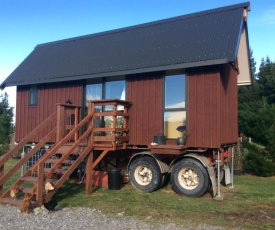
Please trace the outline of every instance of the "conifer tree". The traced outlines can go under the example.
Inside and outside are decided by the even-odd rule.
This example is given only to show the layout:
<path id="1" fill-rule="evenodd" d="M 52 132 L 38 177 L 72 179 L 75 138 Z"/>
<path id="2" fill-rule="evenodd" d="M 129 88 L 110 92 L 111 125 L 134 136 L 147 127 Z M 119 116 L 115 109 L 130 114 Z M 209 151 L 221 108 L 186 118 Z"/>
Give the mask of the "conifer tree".
<path id="1" fill-rule="evenodd" d="M 7 152 L 8 150 L 9 143 L 11 142 L 12 135 L 14 131 L 13 116 L 14 118 L 13 110 L 14 108 L 9 106 L 7 93 L 6 92 L 3 96 L 1 93 L 0 98 L 0 156 Z"/>

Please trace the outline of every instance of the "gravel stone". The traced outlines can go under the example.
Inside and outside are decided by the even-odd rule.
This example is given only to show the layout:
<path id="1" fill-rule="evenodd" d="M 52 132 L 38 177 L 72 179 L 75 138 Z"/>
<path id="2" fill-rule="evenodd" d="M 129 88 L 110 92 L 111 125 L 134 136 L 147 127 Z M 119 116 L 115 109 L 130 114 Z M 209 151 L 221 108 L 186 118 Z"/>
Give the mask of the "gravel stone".
<path id="1" fill-rule="evenodd" d="M 174 230 L 183 229 L 187 230 L 204 229 L 224 229 L 224 228 L 205 225 L 201 225 L 194 227 L 190 226 L 178 227 L 174 223 L 166 224 L 154 223 L 153 217 L 147 218 L 151 223 L 147 223 L 132 217 L 127 217 L 124 213 L 120 213 L 110 216 L 103 215 L 100 210 L 92 208 L 84 208 L 80 207 L 76 208 L 67 208 L 69 207 L 62 208 L 57 206 L 54 211 L 50 211 L 50 212 L 43 207 L 34 209 L 28 216 L 24 216 L 17 207 L 9 205 L 0 204 L 0 230 L 17 230 L 21 229 L 32 230 L 68 230 L 66 229 L 75 230 L 86 230 L 90 229 L 105 230 L 152 230 L 156 229 L 161 230 L 168 230 L 172 229 Z"/>

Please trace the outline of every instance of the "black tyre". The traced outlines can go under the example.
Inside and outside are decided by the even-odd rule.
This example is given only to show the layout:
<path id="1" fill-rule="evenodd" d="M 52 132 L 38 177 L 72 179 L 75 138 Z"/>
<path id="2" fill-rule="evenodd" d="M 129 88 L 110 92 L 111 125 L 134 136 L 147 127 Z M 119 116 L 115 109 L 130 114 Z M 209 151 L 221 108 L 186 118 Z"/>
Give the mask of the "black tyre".
<path id="1" fill-rule="evenodd" d="M 170 173 L 165 173 L 163 174 L 162 175 L 162 181 L 160 187 L 161 188 L 166 187 L 169 183 L 170 177 Z"/>
<path id="2" fill-rule="evenodd" d="M 203 195 L 208 189 L 209 188 L 210 180 L 208 173 L 206 169 L 201 163 L 196 161 L 197 160 L 189 159 L 183 159 L 175 164 L 172 170 L 171 175 L 171 181 L 173 189 L 180 195 L 182 196 L 193 197 L 199 197 Z"/>
<path id="3" fill-rule="evenodd" d="M 146 157 L 141 157 L 134 160 L 131 164 L 129 168 L 129 176 L 131 184 L 137 189 L 141 190 L 145 192 L 152 192 L 160 188 L 160 187 L 162 180 L 162 176 L 160 170 L 160 169 L 157 163 L 153 158 L 145 156 Z"/>

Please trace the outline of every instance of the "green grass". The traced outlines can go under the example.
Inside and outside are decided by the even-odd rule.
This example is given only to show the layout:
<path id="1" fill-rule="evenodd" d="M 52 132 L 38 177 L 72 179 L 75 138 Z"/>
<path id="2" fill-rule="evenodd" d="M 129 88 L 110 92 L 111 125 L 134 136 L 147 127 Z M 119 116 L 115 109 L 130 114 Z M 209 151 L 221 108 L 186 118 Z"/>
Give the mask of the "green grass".
<path id="1" fill-rule="evenodd" d="M 124 212 L 124 215 L 133 216 L 143 220 L 148 220 L 148 216 L 151 222 L 155 222 L 167 223 L 171 222 L 176 223 L 180 226 L 206 224 L 231 228 L 240 227 L 244 229 L 274 229 L 275 221 L 275 198 L 274 194 L 275 188 L 275 177 L 269 178 L 263 178 L 247 175 L 242 176 L 235 176 L 235 186 L 232 190 L 230 186 L 222 187 L 222 194 L 225 196 L 223 201 L 215 201 L 209 192 L 202 197 L 198 198 L 192 198 L 182 197 L 176 194 L 172 189 L 170 185 L 162 189 L 152 193 L 144 193 L 133 188 L 129 184 L 118 190 L 110 190 L 102 188 L 94 188 L 92 195 L 85 195 L 85 185 L 79 185 L 69 180 L 59 191 L 56 198 L 61 206 L 78 206 L 95 208 L 100 210 L 107 215 Z"/>
<path id="2" fill-rule="evenodd" d="M 229 186 L 221 186 L 222 192 L 225 198 L 221 201 L 214 200 L 210 192 L 199 198 L 192 198 L 182 197 L 176 194 L 172 189 L 170 185 L 152 193 L 144 193 L 135 189 L 129 184 L 125 185 L 119 190 L 109 190 L 104 188 L 94 187 L 92 195 L 85 195 L 85 185 L 80 185 L 76 182 L 72 180 L 68 180 L 61 188 L 55 196 L 60 207 L 88 207 L 97 209 L 101 211 L 106 215 L 116 215 L 123 212 L 125 216 L 133 216 L 139 219 L 154 223 L 166 223 L 173 222 L 180 226 L 205 224 L 217 226 L 226 227 L 230 229 L 239 227 L 243 229 L 274 229 L 275 223 L 275 177 L 266 178 L 247 175 L 233 177 L 235 186 L 232 190 Z"/>
<path id="3" fill-rule="evenodd" d="M 17 171 L 16 171 L 14 175 L 12 175 L 10 179 L 7 180 L 4 184 L 4 191 L 8 189 L 19 177 L 21 174 L 21 169 Z M 10 159 L 4 166 L 4 173 L 6 174 L 9 170 L 10 169 L 18 162 L 18 160 L 12 159 Z"/>

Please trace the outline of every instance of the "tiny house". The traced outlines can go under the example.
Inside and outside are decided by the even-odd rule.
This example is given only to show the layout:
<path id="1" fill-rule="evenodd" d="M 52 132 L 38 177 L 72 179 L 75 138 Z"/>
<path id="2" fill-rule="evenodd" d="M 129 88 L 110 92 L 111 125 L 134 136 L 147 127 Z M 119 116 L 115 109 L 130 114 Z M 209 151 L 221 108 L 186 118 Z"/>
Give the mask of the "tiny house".
<path id="1" fill-rule="evenodd" d="M 0 184 L 2 184 L 32 156 L 41 149 L 47 148 L 46 152 L 17 182 L 23 192 L 30 192 L 36 196 L 37 205 L 41 205 L 49 200 L 81 163 L 85 162 L 86 192 L 90 194 L 93 185 L 103 185 L 108 169 L 118 169 L 133 186 L 146 192 L 151 192 L 165 185 L 169 177 L 174 189 L 178 194 L 193 197 L 200 197 L 212 186 L 215 197 L 217 193 L 217 185 L 224 169 L 228 179 L 231 148 L 238 142 L 237 95 L 237 85 L 251 84 L 251 77 L 247 21 L 247 16 L 250 6 L 248 2 L 119 29 L 37 45 L 30 54 L 1 85 L 1 88 L 17 85 L 15 140 L 19 143 L 17 147 L 0 159 Z M 28 143 L 34 143 L 33 147 L 12 170 L 4 175 L 4 162 Z M 46 181 L 51 182 L 55 189 L 46 194 L 42 186 Z M 8 198 L 8 192 L 2 195 L 1 203 L 17 203 Z M 32 189 L 23 186 L 26 181 L 35 183 Z M 164 143 L 156 141 L 158 136 L 164 136 Z M 52 166 L 46 167 L 46 163 Z"/>

